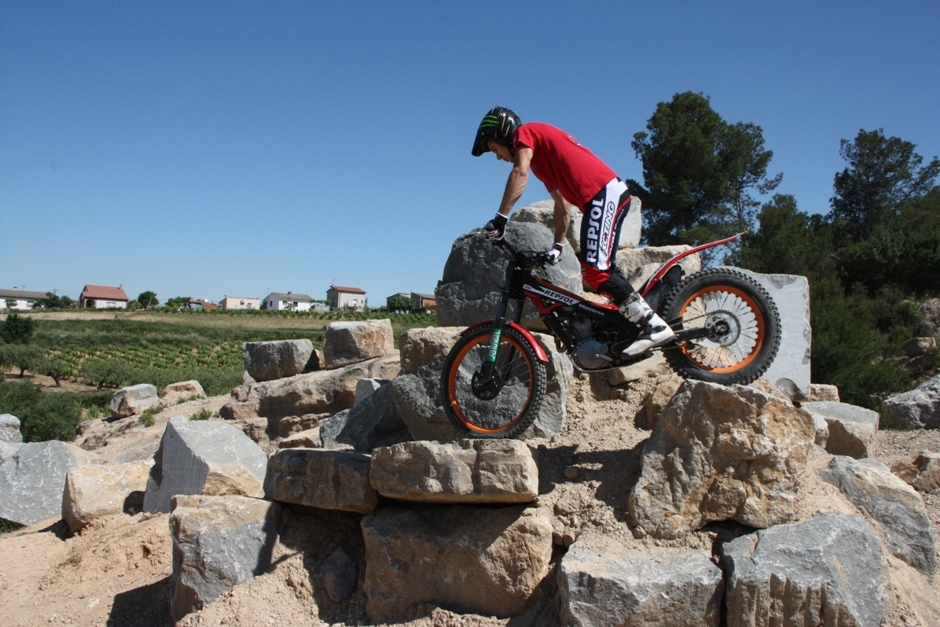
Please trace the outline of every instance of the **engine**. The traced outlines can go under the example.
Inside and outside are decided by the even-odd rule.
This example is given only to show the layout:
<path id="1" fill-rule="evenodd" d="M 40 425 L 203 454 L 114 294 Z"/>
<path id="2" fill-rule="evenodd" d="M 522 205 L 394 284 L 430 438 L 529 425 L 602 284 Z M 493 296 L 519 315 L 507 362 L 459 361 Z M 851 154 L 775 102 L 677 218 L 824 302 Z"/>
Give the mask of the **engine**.
<path id="1" fill-rule="evenodd" d="M 599 341 L 594 337 L 594 332 L 591 320 L 585 316 L 579 314 L 572 321 L 570 326 L 575 340 L 575 346 L 572 352 L 572 357 L 579 368 L 585 370 L 596 370 L 605 368 L 610 366 L 612 359 L 609 355 L 609 347 L 607 343 Z"/>

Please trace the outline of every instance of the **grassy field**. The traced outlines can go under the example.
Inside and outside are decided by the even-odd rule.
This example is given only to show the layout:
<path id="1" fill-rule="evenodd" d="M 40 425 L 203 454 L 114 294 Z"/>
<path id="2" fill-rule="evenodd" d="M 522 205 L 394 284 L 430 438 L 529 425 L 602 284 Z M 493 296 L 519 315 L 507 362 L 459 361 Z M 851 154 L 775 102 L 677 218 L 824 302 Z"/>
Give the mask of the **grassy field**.
<path id="1" fill-rule="evenodd" d="M 392 323 L 396 346 L 400 335 L 409 328 L 435 326 L 435 316 L 426 314 L 386 315 L 382 312 L 334 313 L 319 314 L 284 312 L 188 312 L 184 313 L 92 311 L 31 312 L 27 314 L 36 322 L 31 344 L 44 350 L 46 359 L 64 364 L 68 377 L 101 388 L 113 388 L 140 383 L 152 383 L 160 387 L 176 381 L 198 379 L 210 395 L 222 393 L 239 384 L 244 367 L 241 347 L 244 342 L 292 339 L 310 339 L 317 348 L 322 349 L 324 333 L 329 324 L 341 320 L 361 320 L 371 318 L 388 318 Z"/>

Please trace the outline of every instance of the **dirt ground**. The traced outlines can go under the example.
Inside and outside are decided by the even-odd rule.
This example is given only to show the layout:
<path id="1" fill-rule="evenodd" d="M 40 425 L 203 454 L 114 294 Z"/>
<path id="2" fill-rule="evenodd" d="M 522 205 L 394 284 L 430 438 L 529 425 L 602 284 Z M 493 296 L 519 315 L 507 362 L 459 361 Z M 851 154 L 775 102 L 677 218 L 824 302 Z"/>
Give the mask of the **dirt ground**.
<path id="1" fill-rule="evenodd" d="M 72 538 L 60 521 L 52 520 L 0 536 L 0 625 L 11 627 L 62 625 L 163 627 L 172 624 L 168 610 L 172 557 L 167 515 L 118 515 L 98 521 Z M 626 506 L 628 494 L 638 478 L 643 443 L 649 436 L 641 403 L 664 378 L 649 377 L 623 388 L 610 388 L 604 379 L 575 376 L 570 395 L 565 429 L 551 439 L 530 441 L 540 468 L 540 496 L 537 504 L 555 516 L 556 564 L 572 541 L 587 534 L 596 539 L 641 550 L 654 546 L 693 547 L 711 551 L 725 530 L 709 528 L 676 541 L 636 540 L 630 530 Z M 334 603 L 323 591 L 320 563 L 339 546 L 358 564 L 361 584 L 365 560 L 358 515 L 285 508 L 281 524 L 282 533 L 270 572 L 243 585 L 181 621 L 181 626 L 212 625 L 247 626 L 268 625 L 367 625 L 364 596 L 360 591 L 341 603 Z M 888 556 L 888 612 L 884 627 L 940 626 L 940 576 L 931 582 L 898 560 Z M 457 614 L 435 606 L 418 608 L 407 627 L 531 627 L 558 625 L 558 604 L 553 569 L 522 616 L 506 619 Z M 204 407 L 214 412 L 229 399 L 224 396 L 177 405 L 160 413 L 151 428 L 138 427 L 110 438 L 97 452 L 104 461 L 125 460 L 154 451 L 168 419 L 174 415 L 191 415 Z M 835 488 L 819 480 L 815 471 L 829 462 L 827 453 L 816 451 L 802 481 L 796 509 L 801 520 L 822 511 L 861 513 L 835 494 Z M 922 450 L 940 451 L 940 431 L 898 432 L 879 431 L 874 454 L 889 465 L 901 457 Z M 940 490 L 923 496 L 940 547 Z"/>

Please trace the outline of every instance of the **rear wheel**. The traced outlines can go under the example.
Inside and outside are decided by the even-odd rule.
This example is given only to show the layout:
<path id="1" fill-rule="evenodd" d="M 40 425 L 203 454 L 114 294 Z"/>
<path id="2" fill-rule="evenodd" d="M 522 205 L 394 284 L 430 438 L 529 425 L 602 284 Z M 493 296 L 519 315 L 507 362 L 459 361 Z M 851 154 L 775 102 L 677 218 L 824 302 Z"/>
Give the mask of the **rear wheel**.
<path id="1" fill-rule="evenodd" d="M 741 271 L 729 268 L 713 268 L 695 274 L 675 286 L 668 296 L 663 309 L 663 317 L 671 321 L 681 319 L 681 329 L 709 327 L 714 331 L 706 338 L 679 342 L 677 346 L 663 351 L 668 363 L 681 376 L 725 385 L 750 383 L 762 375 L 773 362 L 780 344 L 780 319 L 776 306 L 770 296 L 758 283 Z"/>
<path id="2" fill-rule="evenodd" d="M 442 388 L 445 412 L 456 429 L 463 434 L 475 438 L 511 438 L 521 434 L 534 422 L 540 409 L 546 386 L 546 369 L 525 337 L 514 329 L 507 327 L 502 330 L 494 371 L 495 377 L 485 381 L 480 372 L 490 350 L 492 327 L 480 328 L 461 338 L 455 345 L 446 359 L 442 374 Z"/>

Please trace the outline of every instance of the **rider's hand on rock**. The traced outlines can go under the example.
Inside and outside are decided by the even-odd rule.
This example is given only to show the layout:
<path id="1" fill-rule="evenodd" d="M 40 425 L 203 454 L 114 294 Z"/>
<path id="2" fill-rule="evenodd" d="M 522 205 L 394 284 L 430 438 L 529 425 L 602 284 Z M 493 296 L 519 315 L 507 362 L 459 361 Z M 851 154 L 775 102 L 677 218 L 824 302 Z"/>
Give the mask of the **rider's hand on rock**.
<path id="1" fill-rule="evenodd" d="M 548 260 L 552 265 L 556 265 L 559 263 L 562 253 L 563 248 L 561 244 L 555 243 L 552 248 L 545 253 Z"/>
<path id="2" fill-rule="evenodd" d="M 503 239 L 506 225 L 508 218 L 498 213 L 497 213 L 495 217 L 484 226 L 484 235 L 487 240 L 493 242 L 498 241 Z"/>

